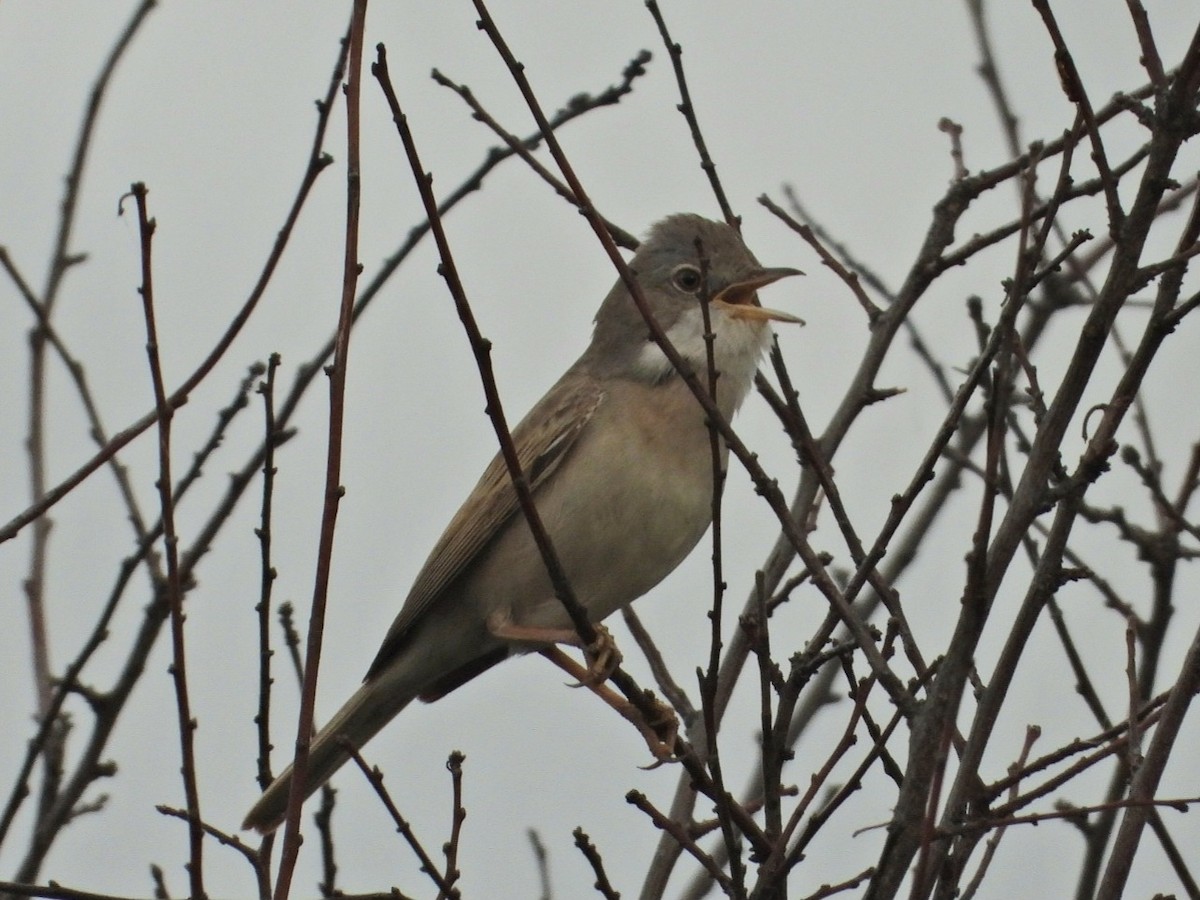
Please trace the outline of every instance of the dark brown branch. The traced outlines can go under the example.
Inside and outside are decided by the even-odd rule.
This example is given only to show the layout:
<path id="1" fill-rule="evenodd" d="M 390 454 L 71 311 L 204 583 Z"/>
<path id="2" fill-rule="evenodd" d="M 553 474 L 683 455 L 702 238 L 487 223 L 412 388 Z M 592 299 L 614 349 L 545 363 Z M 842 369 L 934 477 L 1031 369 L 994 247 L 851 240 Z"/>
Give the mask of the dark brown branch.
<path id="1" fill-rule="evenodd" d="M 470 88 L 456 83 L 434 68 L 431 76 L 437 83 L 453 91 L 471 108 L 474 118 L 486 125 L 506 144 L 508 151 L 494 149 L 492 156 L 498 158 L 517 155 L 546 183 L 561 197 L 574 205 L 576 201 L 569 188 L 533 156 L 533 150 L 542 142 L 540 132 L 522 140 L 503 128 L 475 97 Z M 569 105 L 550 119 L 551 127 L 556 128 L 593 109 L 619 102 L 621 98 L 632 91 L 633 80 L 645 74 L 645 65 L 651 58 L 649 51 L 642 51 L 625 67 L 621 84 L 611 86 L 596 96 L 585 94 L 574 96 Z M 639 243 L 637 238 L 607 220 L 606 225 L 616 242 L 627 249 L 636 249 Z"/>
<path id="2" fill-rule="evenodd" d="M 265 791 L 273 779 L 270 753 L 272 749 L 270 727 L 271 662 L 273 654 L 270 638 L 270 618 L 272 590 L 277 573 L 271 561 L 272 545 L 272 520 L 274 485 L 276 471 L 274 455 L 277 432 L 275 409 L 275 378 L 281 359 L 279 353 L 272 353 L 269 359 L 265 380 L 257 388 L 263 398 L 264 414 L 264 448 L 262 496 L 259 527 L 256 532 L 260 548 L 260 597 L 255 609 L 257 615 L 259 646 L 259 670 L 258 711 L 254 720 L 258 737 L 258 753 L 257 768 L 259 787 Z"/>
<path id="3" fill-rule="evenodd" d="M 458 889 L 451 886 L 461 877 L 461 872 L 458 868 L 458 857 L 463 823 L 467 813 L 462 801 L 463 765 L 466 757 L 460 751 L 452 751 L 445 765 L 452 778 L 452 810 L 450 835 L 443 848 L 446 859 L 446 877 L 447 886 L 439 889 L 437 900 L 458 900 L 460 893 Z"/>
<path id="4" fill-rule="evenodd" d="M 533 501 L 529 482 L 522 469 L 495 381 L 491 358 L 491 344 L 480 332 L 457 271 L 432 190 L 432 176 L 423 167 L 412 135 L 390 79 L 385 48 L 380 43 L 372 70 L 385 95 L 411 167 L 441 259 L 439 273 L 445 281 L 465 330 L 479 371 L 486 399 L 486 410 L 497 436 L 500 448 L 522 511 L 528 523 L 536 545 L 544 560 L 557 597 L 564 606 L 585 647 L 595 641 L 596 633 L 583 606 L 575 596 Z"/>
<path id="5" fill-rule="evenodd" d="M 737 229 L 740 224 L 740 218 L 736 216 L 720 182 L 715 165 L 708 150 L 689 91 L 682 61 L 683 47 L 672 39 L 663 16 L 656 0 L 646 0 L 645 5 L 653 17 L 670 56 L 681 101 L 677 108 L 687 121 L 692 138 L 701 162 L 701 167 L 707 176 L 716 199 L 726 222 Z"/>
<path id="6" fill-rule="evenodd" d="M 314 722 L 314 709 L 338 510 L 344 490 L 340 481 L 345 407 L 345 393 L 353 309 L 360 266 L 358 256 L 360 201 L 361 197 L 360 130 L 361 71 L 367 0 L 355 0 L 351 14 L 345 99 L 347 115 L 347 181 L 342 293 L 338 312 L 333 362 L 328 371 L 330 390 L 326 463 L 322 514 L 306 648 L 304 674 L 281 856 L 274 896 L 275 900 L 287 900 L 300 847 L 300 811 L 306 792 L 306 771 Z"/>
<path id="7" fill-rule="evenodd" d="M 413 851 L 420 863 L 420 870 L 428 876 L 439 889 L 439 896 L 455 896 L 452 881 L 440 871 L 430 855 L 425 849 L 407 819 L 403 816 L 385 787 L 383 775 L 379 769 L 368 764 L 358 749 L 347 744 L 345 748 L 377 794 L 392 820 L 397 832 L 403 837 Z"/>
<path id="8" fill-rule="evenodd" d="M 765 194 L 758 198 L 759 202 L 800 236 L 818 253 L 823 265 L 831 269 L 839 279 L 843 281 L 862 307 L 867 316 L 868 324 L 874 323 L 881 314 L 881 310 L 870 300 L 862 286 L 857 274 L 848 270 L 823 244 L 809 225 L 797 222 Z"/>
<path id="9" fill-rule="evenodd" d="M 146 186 L 139 182 L 131 187 L 137 210 L 141 252 L 141 293 L 147 336 L 147 351 L 158 419 L 158 450 L 159 474 L 157 484 L 160 502 L 167 573 L 166 592 L 171 624 L 172 660 L 170 671 L 174 683 L 181 750 L 183 779 L 189 827 L 190 860 L 187 866 L 192 897 L 204 898 L 202 859 L 203 831 L 196 774 L 194 736 L 196 724 L 191 712 L 187 674 L 184 628 L 183 594 L 174 517 L 175 502 L 171 472 L 171 431 L 173 410 L 168 403 L 161 365 L 155 317 L 151 255 L 152 239 L 157 223 L 148 215 Z"/>
<path id="10" fill-rule="evenodd" d="M 645 814 L 657 828 L 667 833 L 702 866 L 711 878 L 730 896 L 734 896 L 734 886 L 729 877 L 717 864 L 713 858 L 699 847 L 689 833 L 675 821 L 665 816 L 640 791 L 629 791 L 626 796 L 626 800 Z"/>
<path id="11" fill-rule="evenodd" d="M 620 895 L 612 886 L 605 871 L 602 858 L 587 834 L 582 829 L 578 827 L 572 832 L 576 846 L 581 852 L 591 867 L 596 879 L 594 886 L 605 900 L 619 900 Z"/>

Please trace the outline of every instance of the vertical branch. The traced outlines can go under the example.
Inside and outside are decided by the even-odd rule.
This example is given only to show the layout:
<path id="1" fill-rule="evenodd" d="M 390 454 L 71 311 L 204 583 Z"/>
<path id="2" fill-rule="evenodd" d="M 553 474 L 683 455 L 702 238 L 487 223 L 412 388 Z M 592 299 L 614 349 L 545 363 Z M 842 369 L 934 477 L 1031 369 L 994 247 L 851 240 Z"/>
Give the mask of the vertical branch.
<path id="1" fill-rule="evenodd" d="M 1115 839 L 1106 870 L 1095 895 L 1096 900 L 1118 900 L 1123 894 L 1144 826 L 1152 816 L 1155 793 L 1193 698 L 1200 689 L 1200 632 L 1197 632 L 1185 657 L 1178 677 L 1171 690 L 1143 762 L 1134 776 L 1129 793 L 1129 801 Z"/>
<path id="2" fill-rule="evenodd" d="M 704 709 L 705 726 L 710 752 L 715 750 L 715 721 L 711 721 L 722 647 L 721 628 L 724 590 L 721 515 L 725 473 L 721 456 L 721 437 L 715 423 L 710 419 L 706 421 L 709 437 L 712 477 L 712 553 L 713 601 L 709 616 L 711 624 L 710 656 L 707 670 L 703 677 L 701 696 Z M 701 314 L 705 352 L 707 391 L 715 404 L 717 397 L 719 373 L 716 368 L 714 350 L 715 335 L 712 330 L 710 303 L 711 298 L 708 284 L 709 262 L 701 241 L 698 237 L 695 242 L 700 269 L 701 289 L 697 299 Z"/>
<path id="3" fill-rule="evenodd" d="M 452 783 L 453 806 L 450 836 L 444 847 L 446 859 L 445 882 L 440 887 L 436 900 L 456 900 L 460 897 L 459 889 L 452 887 L 462 874 L 457 866 L 462 826 L 466 816 L 466 811 L 462 801 L 462 767 L 465 760 L 465 755 L 458 751 L 453 751 L 449 756 L 446 766 L 451 775 Z"/>
<path id="4" fill-rule="evenodd" d="M 174 411 L 168 400 L 161 367 L 154 308 L 151 257 L 151 245 L 156 223 L 147 213 L 147 187 L 139 181 L 131 189 L 137 208 L 141 250 L 142 285 L 139 291 L 142 297 L 147 336 L 147 348 L 158 420 L 159 475 L 157 485 L 161 507 L 163 541 L 167 567 L 166 587 L 172 637 L 172 663 L 170 669 L 174 682 L 180 733 L 183 778 L 187 809 L 190 848 L 189 875 L 192 898 L 205 898 L 202 868 L 203 831 L 195 769 L 194 734 L 196 723 L 192 716 L 187 682 L 183 604 L 178 551 L 178 539 L 175 528 L 170 453 L 171 427 Z"/>
<path id="5" fill-rule="evenodd" d="M 1133 616 L 1128 616 L 1126 623 L 1125 635 L 1126 651 L 1126 677 L 1128 692 L 1127 740 L 1124 767 L 1131 773 L 1137 773 L 1143 758 L 1142 732 L 1138 720 L 1138 710 L 1142 703 L 1142 699 L 1138 681 L 1137 650 L 1137 632 L 1136 621 Z"/>
<path id="6" fill-rule="evenodd" d="M 300 847 L 299 821 L 301 805 L 305 794 L 306 771 L 312 734 L 315 699 L 337 515 L 343 490 L 340 482 L 345 390 L 353 307 L 359 271 L 358 252 L 358 232 L 361 190 L 360 141 L 361 64 L 367 1 L 354 0 L 349 37 L 349 59 L 345 91 L 347 115 L 347 209 L 343 280 L 333 362 L 327 371 L 330 382 L 330 412 L 323 510 L 305 658 L 304 679 L 297 725 L 293 771 L 275 900 L 286 900 Z"/>
<path id="7" fill-rule="evenodd" d="M 760 765 L 763 788 L 763 804 L 766 836 L 774 843 L 773 854 L 781 850 L 782 821 L 781 796 L 781 777 L 784 758 L 784 744 L 780 731 L 775 725 L 772 703 L 775 688 L 774 677 L 778 671 L 771 656 L 770 629 L 770 614 L 764 573 L 760 570 L 755 575 L 755 609 L 751 620 L 754 624 L 753 642 L 758 662 L 761 746 Z M 781 709 L 780 724 L 788 718 Z"/>
<path id="8" fill-rule="evenodd" d="M 271 562 L 273 493 L 276 470 L 274 456 L 278 433 L 275 404 L 275 377 L 282 358 L 274 352 L 269 358 L 265 381 L 258 386 L 264 405 L 263 480 L 260 525 L 256 532 L 260 544 L 261 564 L 260 597 L 255 609 L 258 627 L 259 647 L 259 707 L 254 719 L 258 740 L 257 778 L 261 789 L 265 790 L 273 780 L 271 762 L 270 700 L 272 682 L 271 659 L 274 654 L 270 639 L 270 613 L 273 583 L 278 574 Z M 272 832 L 263 838 L 256 861 L 256 870 L 260 900 L 270 899 L 270 861 L 276 835 Z"/>
<path id="9" fill-rule="evenodd" d="M 1109 233 L 1114 241 L 1119 241 L 1125 218 L 1117 189 L 1117 181 L 1108 162 L 1107 155 L 1100 136 L 1098 122 L 1079 73 L 1047 0 L 1033 0 L 1033 4 L 1041 16 L 1055 49 L 1055 60 L 1064 94 L 1069 101 L 1076 105 L 1085 123 L 1092 147 L 1092 158 L 1097 168 L 1103 186 L 1108 215 Z"/>
<path id="10" fill-rule="evenodd" d="M 335 806 L 336 792 L 327 782 L 320 789 L 321 801 L 313 817 L 315 826 L 318 833 L 322 873 L 322 877 L 318 884 L 318 890 L 322 898 L 333 898 L 342 893 L 337 887 L 336 880 L 338 869 L 336 858 L 332 818 Z"/>
<path id="11" fill-rule="evenodd" d="M 260 544 L 261 564 L 260 599 L 254 610 L 257 615 L 259 638 L 259 708 L 254 720 L 257 727 L 259 752 L 257 767 L 259 785 L 264 791 L 273 779 L 270 760 L 270 692 L 273 681 L 271 674 L 270 609 L 273 584 L 277 574 L 271 563 L 273 490 L 276 471 L 274 460 L 277 432 L 275 409 L 275 378 L 281 359 L 277 352 L 270 355 L 265 381 L 259 385 L 259 392 L 263 397 L 264 409 L 263 480 L 260 525 L 256 532 Z"/>
<path id="12" fill-rule="evenodd" d="M 700 674 L 701 711 L 703 716 L 707 761 L 718 796 L 716 811 L 729 861 L 731 880 L 736 897 L 745 894 L 745 868 L 730 813 L 730 804 L 735 802 L 726 790 L 717 739 L 716 697 L 722 647 L 722 617 L 725 588 L 723 573 L 722 530 L 722 504 L 726 473 L 723 465 L 721 437 L 715 422 L 710 417 L 706 422 L 709 435 L 712 477 L 712 578 L 713 600 L 708 614 L 711 626 L 710 655 L 707 670 Z M 715 404 L 717 399 L 719 373 L 716 368 L 714 349 L 715 335 L 712 329 L 708 280 L 710 261 L 698 237 L 695 243 L 701 276 L 701 289 L 697 299 L 701 313 L 705 351 L 707 392 Z"/>
<path id="13" fill-rule="evenodd" d="M 136 9 L 112 48 L 91 89 L 65 182 L 65 191 L 60 207 L 59 225 L 40 302 L 35 301 L 40 322 L 30 331 L 29 386 L 29 410 L 26 444 L 29 461 L 30 498 L 35 506 L 46 498 L 45 455 L 46 346 L 52 317 L 62 281 L 68 269 L 84 260 L 82 256 L 71 253 L 70 248 L 79 191 L 101 105 L 118 63 L 156 1 L 144 0 Z M 52 521 L 44 516 L 36 519 L 32 536 L 29 567 L 24 584 L 27 604 L 37 716 L 40 720 L 47 715 L 53 701 L 53 685 L 44 604 L 46 565 Z M 56 798 L 58 780 L 61 775 L 61 742 L 56 739 L 46 744 L 47 778 L 42 795 L 42 810 L 48 808 Z"/>
<path id="14" fill-rule="evenodd" d="M 594 886 L 599 894 L 606 900 L 619 900 L 621 895 L 613 888 L 605 871 L 602 859 L 599 852 L 581 827 L 577 827 L 573 832 L 576 847 L 580 850 L 587 860 L 596 878 Z"/>

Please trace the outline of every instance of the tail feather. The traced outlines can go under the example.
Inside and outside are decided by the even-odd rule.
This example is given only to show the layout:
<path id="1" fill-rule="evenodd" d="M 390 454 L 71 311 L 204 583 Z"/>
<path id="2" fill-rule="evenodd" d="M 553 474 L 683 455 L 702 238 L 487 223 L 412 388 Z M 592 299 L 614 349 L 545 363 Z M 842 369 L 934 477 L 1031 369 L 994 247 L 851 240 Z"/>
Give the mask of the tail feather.
<path id="1" fill-rule="evenodd" d="M 360 749 L 392 718 L 411 702 L 413 694 L 398 687 L 385 672 L 381 676 L 364 683 L 315 737 L 311 744 L 305 778 L 305 800 L 332 777 L 335 772 L 351 758 L 345 743 Z M 289 765 L 266 790 L 248 813 L 241 827 L 269 834 L 281 825 L 285 816 L 292 783 L 292 766 Z"/>

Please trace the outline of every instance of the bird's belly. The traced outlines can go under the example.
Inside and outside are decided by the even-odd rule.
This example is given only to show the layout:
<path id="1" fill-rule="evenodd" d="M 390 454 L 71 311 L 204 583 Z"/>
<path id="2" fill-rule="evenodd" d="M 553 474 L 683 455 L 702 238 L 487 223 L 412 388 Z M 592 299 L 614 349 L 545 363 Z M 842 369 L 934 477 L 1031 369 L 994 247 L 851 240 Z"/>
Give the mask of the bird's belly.
<path id="1" fill-rule="evenodd" d="M 582 445 L 538 495 L 537 506 L 575 594 L 595 623 L 644 594 L 674 570 L 699 541 L 711 523 L 713 479 L 711 449 L 701 413 L 693 397 L 680 397 L 679 409 L 663 408 L 655 428 L 607 428 Z M 517 624 L 550 628 L 571 628 L 570 622 L 555 595 L 525 519 L 518 513 L 489 553 L 483 569 L 506 569 L 506 578 L 485 577 L 476 583 L 507 586 L 504 596 L 477 597 L 490 611 L 501 610 Z M 671 419 L 674 427 L 663 427 L 663 418 Z"/>
<path id="2" fill-rule="evenodd" d="M 664 478 L 660 476 L 621 479 L 584 515 L 554 529 L 560 533 L 577 531 L 567 543 L 573 548 L 563 563 L 575 591 L 586 604 L 593 619 L 598 621 L 649 591 L 676 568 L 695 546 L 711 523 L 712 494 L 711 477 L 699 483 L 674 477 Z"/>

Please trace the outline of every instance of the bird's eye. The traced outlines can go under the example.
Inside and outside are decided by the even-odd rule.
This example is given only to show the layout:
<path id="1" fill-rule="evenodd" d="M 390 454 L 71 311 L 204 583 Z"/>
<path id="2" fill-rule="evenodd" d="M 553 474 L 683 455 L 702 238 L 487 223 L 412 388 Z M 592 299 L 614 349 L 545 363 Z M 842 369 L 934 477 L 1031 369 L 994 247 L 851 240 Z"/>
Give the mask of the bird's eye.
<path id="1" fill-rule="evenodd" d="M 678 266 L 672 273 L 671 280 L 675 287 L 688 294 L 694 294 L 700 289 L 702 280 L 700 271 L 694 266 L 687 264 Z"/>

